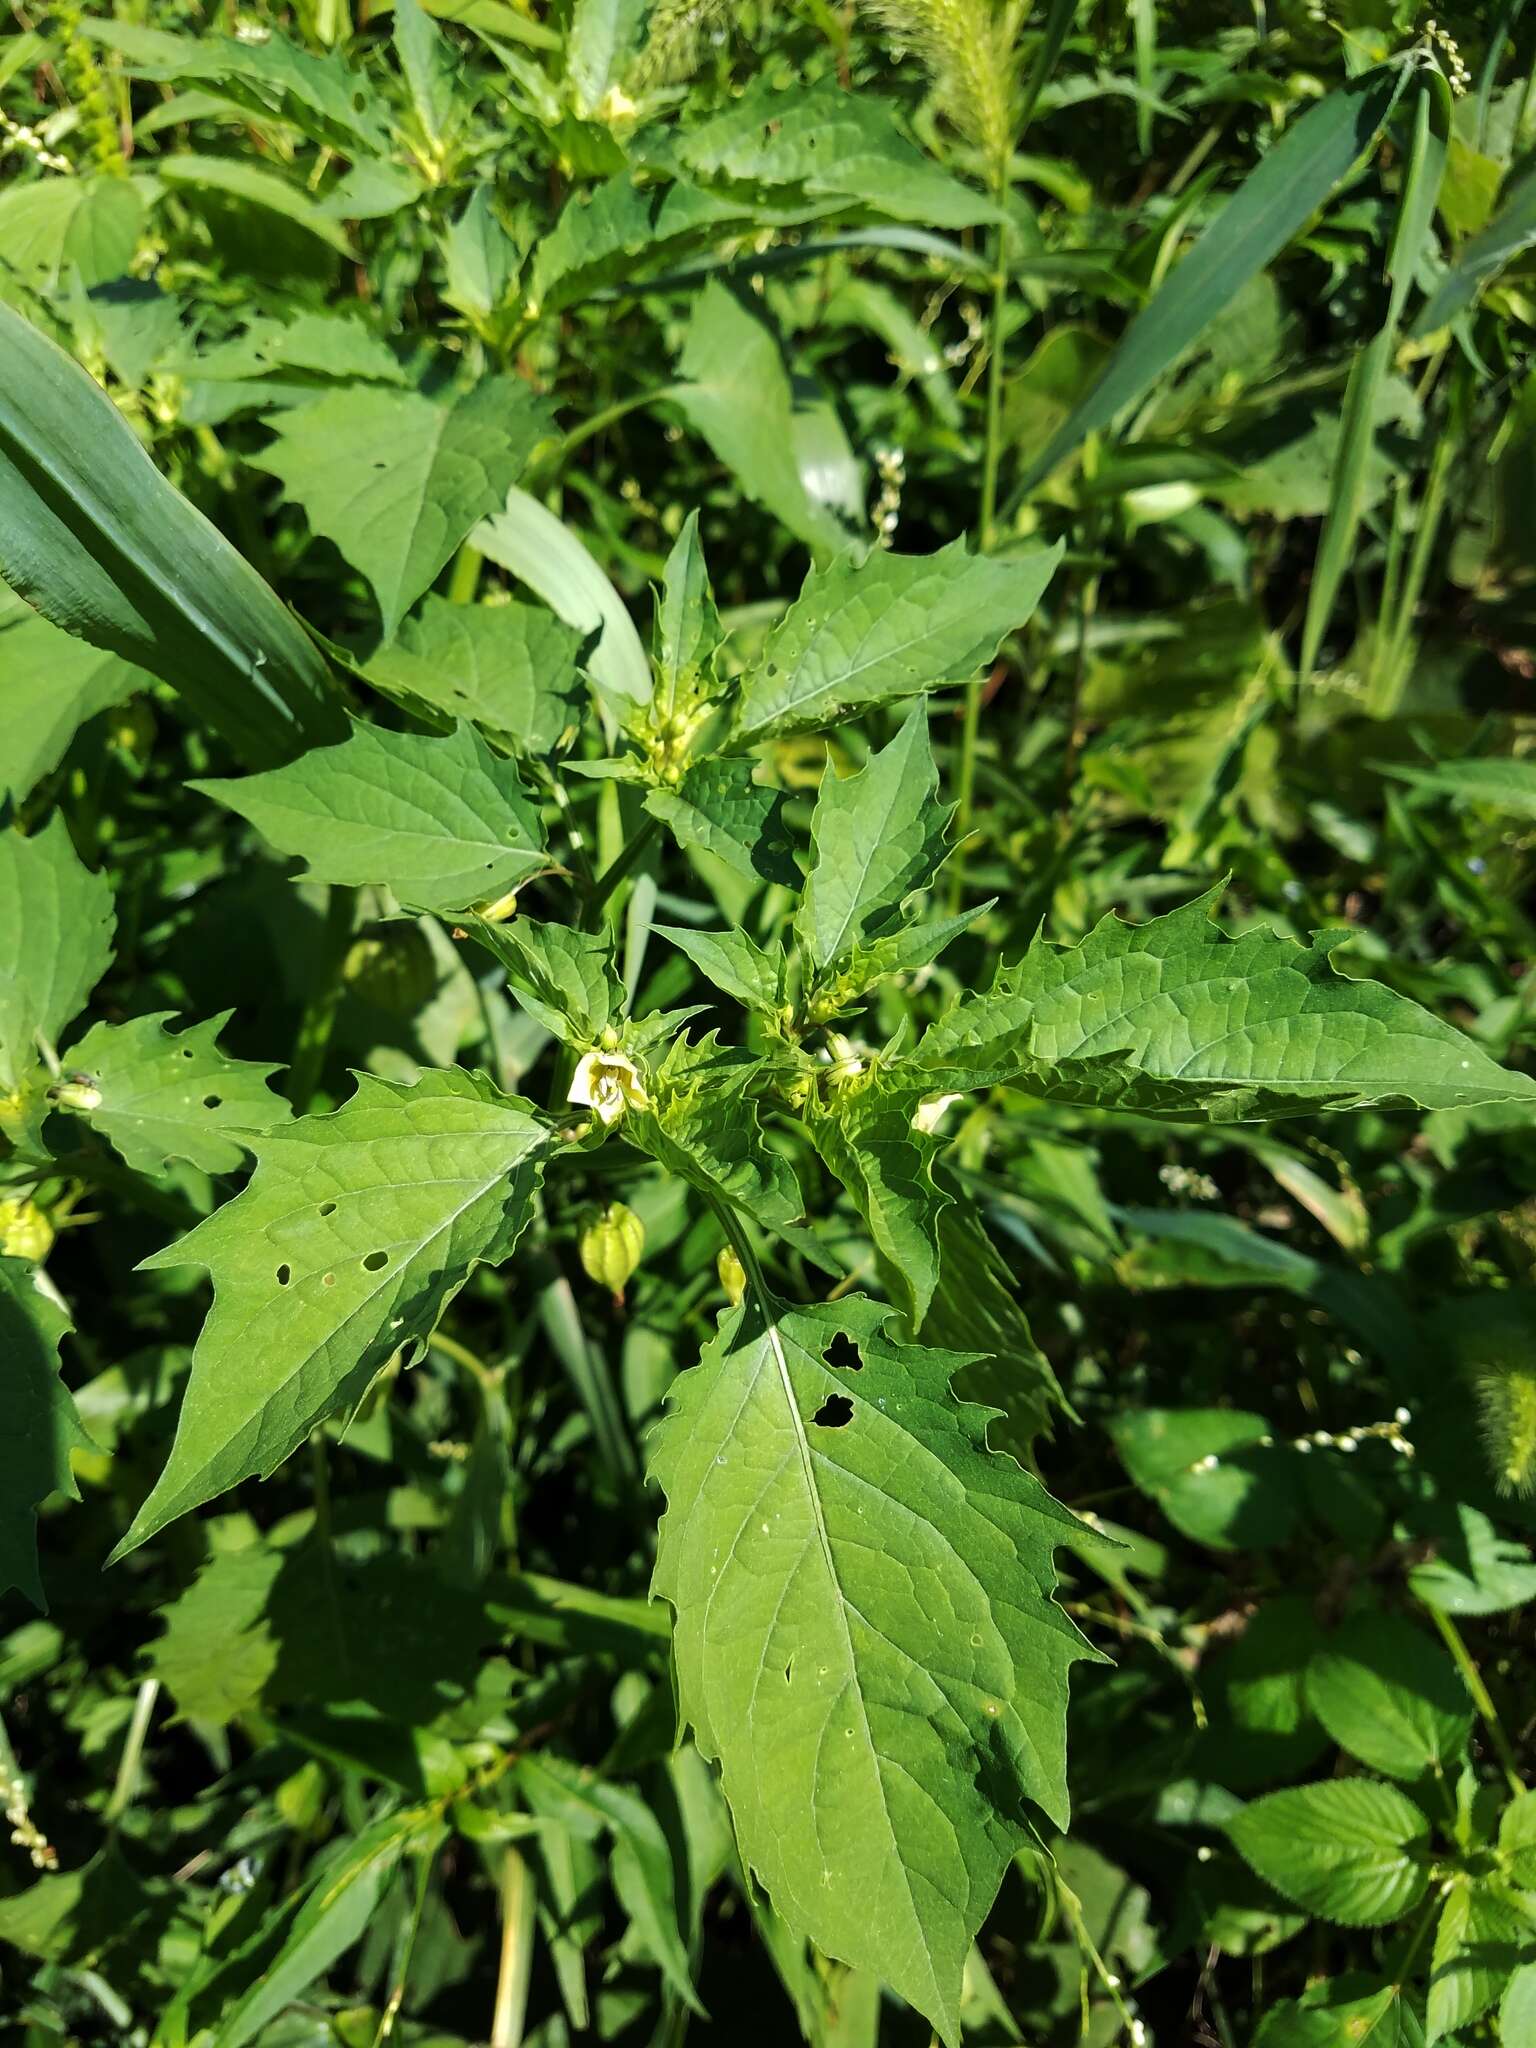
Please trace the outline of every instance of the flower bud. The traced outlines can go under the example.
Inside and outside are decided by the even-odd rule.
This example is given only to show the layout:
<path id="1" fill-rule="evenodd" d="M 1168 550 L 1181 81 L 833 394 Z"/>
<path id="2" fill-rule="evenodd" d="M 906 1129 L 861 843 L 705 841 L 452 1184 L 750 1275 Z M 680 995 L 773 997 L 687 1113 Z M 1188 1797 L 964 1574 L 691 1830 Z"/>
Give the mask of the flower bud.
<path id="1" fill-rule="evenodd" d="M 616 1301 L 622 1301 L 625 1287 L 641 1261 L 645 1242 L 644 1226 L 637 1214 L 625 1204 L 616 1202 L 610 1204 L 583 1229 L 579 1242 L 579 1254 L 584 1270 L 593 1281 L 608 1288 Z"/>
<path id="2" fill-rule="evenodd" d="M 720 1283 L 732 1308 L 739 1306 L 744 1297 L 746 1286 L 746 1274 L 741 1261 L 733 1247 L 726 1245 L 719 1253 L 717 1259 L 717 1271 Z"/>
<path id="3" fill-rule="evenodd" d="M 0 1253 L 35 1263 L 45 1259 L 54 1242 L 55 1232 L 48 1215 L 29 1198 L 8 1198 L 0 1201 Z"/>

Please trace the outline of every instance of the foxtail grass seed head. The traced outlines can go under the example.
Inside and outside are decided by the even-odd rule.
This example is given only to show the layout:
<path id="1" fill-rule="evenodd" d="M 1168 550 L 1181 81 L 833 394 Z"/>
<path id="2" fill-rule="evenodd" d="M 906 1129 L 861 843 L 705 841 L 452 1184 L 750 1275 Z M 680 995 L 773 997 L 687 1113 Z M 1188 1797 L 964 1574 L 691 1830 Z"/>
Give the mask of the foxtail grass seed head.
<path id="1" fill-rule="evenodd" d="M 917 56 L 928 72 L 939 109 L 959 133 L 982 151 L 991 167 L 1004 166 L 1013 141 L 1013 107 L 1016 77 L 1015 44 L 1020 15 L 1016 5 L 996 6 L 989 0 L 862 0 L 865 14 L 885 27 L 894 40 Z"/>
<path id="2" fill-rule="evenodd" d="M 1485 1448 L 1500 1492 L 1527 1496 L 1536 1490 L 1536 1357 L 1528 1361 L 1481 1364 L 1474 1372 L 1474 1381 Z"/>

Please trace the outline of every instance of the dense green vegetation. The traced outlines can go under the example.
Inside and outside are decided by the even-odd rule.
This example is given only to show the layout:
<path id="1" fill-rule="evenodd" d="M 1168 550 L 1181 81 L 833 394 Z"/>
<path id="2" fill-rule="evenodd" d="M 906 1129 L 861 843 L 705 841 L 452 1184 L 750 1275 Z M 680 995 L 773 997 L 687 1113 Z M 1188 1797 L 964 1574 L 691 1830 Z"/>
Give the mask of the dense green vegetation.
<path id="1" fill-rule="evenodd" d="M 1431 13 L 1415 0 L 422 0 L 18 6 L 0 48 L 0 1794 L 0 2022 L 20 2040 L 190 2048 L 729 2043 L 1536 2048 L 1536 1013 L 1533 1009 L 1536 21 L 1517 0 Z"/>

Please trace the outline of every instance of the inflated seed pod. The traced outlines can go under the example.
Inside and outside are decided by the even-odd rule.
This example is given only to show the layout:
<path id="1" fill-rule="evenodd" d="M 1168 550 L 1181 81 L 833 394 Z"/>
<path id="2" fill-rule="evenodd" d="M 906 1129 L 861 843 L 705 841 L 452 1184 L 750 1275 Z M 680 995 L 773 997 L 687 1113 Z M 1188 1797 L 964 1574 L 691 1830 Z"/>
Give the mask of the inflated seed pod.
<path id="1" fill-rule="evenodd" d="M 584 1270 L 593 1281 L 608 1288 L 616 1302 L 622 1302 L 625 1287 L 640 1263 L 644 1251 L 645 1233 L 640 1217 L 624 1203 L 613 1202 L 587 1224 L 580 1236 L 579 1253 Z"/>

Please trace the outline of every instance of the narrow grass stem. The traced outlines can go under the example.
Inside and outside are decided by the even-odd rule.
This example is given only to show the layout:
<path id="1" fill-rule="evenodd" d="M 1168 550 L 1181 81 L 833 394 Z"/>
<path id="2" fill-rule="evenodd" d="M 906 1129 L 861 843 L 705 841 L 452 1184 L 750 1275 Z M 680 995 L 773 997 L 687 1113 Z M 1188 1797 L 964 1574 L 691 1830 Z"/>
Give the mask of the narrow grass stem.
<path id="1" fill-rule="evenodd" d="M 1453 1620 L 1438 1608 L 1424 1603 L 1429 1614 L 1453 1658 L 1486 1729 L 1511 1791 L 1517 1797 L 1526 1790 L 1513 1748 L 1482 1675 Z"/>
<path id="2" fill-rule="evenodd" d="M 1005 365 L 1005 327 L 1009 278 L 1006 222 L 999 218 L 993 237 L 993 286 L 989 333 L 984 447 L 977 538 L 981 553 L 990 552 L 996 541 L 998 484 L 1001 459 Z M 956 909 L 963 899 L 966 838 L 971 830 L 984 673 L 978 670 L 967 682 L 964 706 L 956 824 L 956 848 L 950 866 L 950 901 Z M 1006 165 L 1000 167 L 993 185 L 1000 210 L 1008 193 Z"/>
<path id="3" fill-rule="evenodd" d="M 504 1855 L 501 1886 L 502 1934 L 493 2017 L 489 2038 L 490 2048 L 522 2048 L 531 1962 L 534 1891 L 532 1876 L 525 1859 L 514 1846 L 508 1846 Z"/>
<path id="4" fill-rule="evenodd" d="M 160 1681 L 150 1677 L 141 1683 L 134 1704 L 113 1788 L 104 1815 L 106 1824 L 113 1828 L 133 1803 L 139 1789 L 143 1754 L 160 1689 Z"/>
<path id="5" fill-rule="evenodd" d="M 305 1009 L 286 1086 L 295 1114 L 304 1115 L 319 1083 L 343 990 L 343 967 L 352 937 L 356 906 L 356 890 L 349 886 L 331 885 L 325 918 L 320 971 L 316 988 Z"/>

